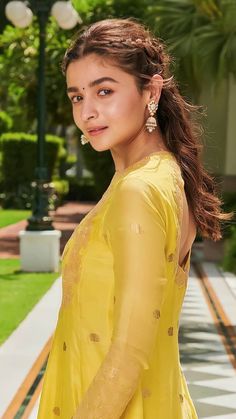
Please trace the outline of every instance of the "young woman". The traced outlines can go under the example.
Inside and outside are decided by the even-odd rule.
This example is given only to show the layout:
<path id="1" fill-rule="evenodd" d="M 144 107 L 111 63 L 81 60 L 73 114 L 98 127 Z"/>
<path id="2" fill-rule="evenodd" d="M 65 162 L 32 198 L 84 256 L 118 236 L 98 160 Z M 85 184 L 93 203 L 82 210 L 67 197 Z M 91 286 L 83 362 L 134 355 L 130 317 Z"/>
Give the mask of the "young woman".
<path id="1" fill-rule="evenodd" d="M 200 162 L 197 130 L 191 119 L 193 108 L 183 100 L 169 72 L 169 58 L 159 40 L 141 25 L 130 19 L 110 19 L 93 24 L 75 39 L 64 58 L 63 67 L 67 82 L 67 92 L 72 104 L 74 122 L 83 131 L 82 144 L 88 142 L 98 153 L 109 149 L 114 160 L 115 172 L 108 188 L 98 203 L 85 217 L 75 230 L 64 251 L 62 268 L 63 298 L 45 375 L 38 419 L 49 419 L 57 417 L 64 419 L 184 419 L 197 417 L 179 361 L 178 334 L 180 312 L 187 285 L 190 263 L 191 249 L 197 230 L 204 236 L 217 240 L 221 237 L 220 221 L 228 217 L 220 210 L 220 200 L 216 197 L 212 180 L 204 170 Z"/>

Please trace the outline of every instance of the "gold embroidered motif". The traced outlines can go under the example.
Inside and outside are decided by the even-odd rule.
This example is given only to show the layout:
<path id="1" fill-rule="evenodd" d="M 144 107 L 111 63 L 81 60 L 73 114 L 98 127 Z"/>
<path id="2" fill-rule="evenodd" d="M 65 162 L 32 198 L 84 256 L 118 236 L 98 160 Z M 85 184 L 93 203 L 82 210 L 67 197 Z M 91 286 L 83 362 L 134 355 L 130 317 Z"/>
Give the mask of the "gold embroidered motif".
<path id="1" fill-rule="evenodd" d="M 60 416 L 60 408 L 56 406 L 55 408 L 54 406 L 53 412 L 56 416 Z"/>
<path id="2" fill-rule="evenodd" d="M 114 295 L 114 305 L 116 301 L 116 297 Z"/>
<path id="3" fill-rule="evenodd" d="M 146 398 L 150 396 L 151 395 L 151 391 L 147 388 L 143 388 L 142 390 L 142 394 L 144 398 Z"/>
<path id="4" fill-rule="evenodd" d="M 73 286 L 80 280 L 81 264 L 81 258 L 84 251 L 90 235 L 89 236 L 91 226 L 84 226 L 82 222 L 75 231 L 71 237 L 68 243 L 69 247 L 64 258 L 62 262 L 62 285 L 63 291 L 62 302 L 62 306 L 66 306 L 71 300 L 73 293 Z"/>
<path id="5" fill-rule="evenodd" d="M 95 333 L 90 333 L 89 337 L 90 335 L 90 340 L 96 342 L 100 341 L 99 335 Z"/>
<path id="6" fill-rule="evenodd" d="M 159 319 L 160 317 L 160 310 L 157 309 L 153 311 L 153 314 L 154 318 Z"/>
<path id="7" fill-rule="evenodd" d="M 174 255 L 172 252 L 170 255 L 169 253 L 167 260 L 168 258 L 168 262 L 172 262 L 174 259 Z"/>
<path id="8" fill-rule="evenodd" d="M 62 307 L 66 307 L 70 303 L 73 296 L 73 291 L 74 287 L 80 280 L 81 275 L 82 265 L 83 256 L 86 251 L 87 247 L 91 234 L 94 219 L 99 210 L 103 203 L 113 186 L 112 181 L 109 186 L 98 203 L 90 211 L 82 220 L 75 230 L 65 247 L 62 257 L 62 291 L 63 289 L 62 298 Z"/>
<path id="9" fill-rule="evenodd" d="M 178 274 L 180 275 L 176 276 L 175 281 L 176 284 L 180 287 L 187 286 L 187 276 L 183 275 Z"/>
<path id="10" fill-rule="evenodd" d="M 168 334 L 169 336 L 173 336 L 173 327 L 169 327 L 168 330 Z"/>
<path id="11" fill-rule="evenodd" d="M 116 377 L 118 372 L 118 368 L 112 367 L 109 372 L 109 377 L 112 378 Z"/>
<path id="12" fill-rule="evenodd" d="M 63 342 L 63 351 L 66 351 L 67 349 L 66 342 Z"/>
<path id="13" fill-rule="evenodd" d="M 139 234 L 143 233 L 143 230 L 140 224 L 138 223 L 131 223 L 130 226 L 131 230 L 136 233 Z"/>

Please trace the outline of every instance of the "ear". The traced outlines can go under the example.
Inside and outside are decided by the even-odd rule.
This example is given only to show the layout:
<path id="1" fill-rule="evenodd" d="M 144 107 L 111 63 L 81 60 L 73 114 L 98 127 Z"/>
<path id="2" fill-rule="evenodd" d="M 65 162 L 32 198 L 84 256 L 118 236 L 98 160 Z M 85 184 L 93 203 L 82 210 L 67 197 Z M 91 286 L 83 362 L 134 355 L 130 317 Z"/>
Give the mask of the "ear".
<path id="1" fill-rule="evenodd" d="M 163 78 L 158 74 L 156 74 L 151 78 L 149 87 L 150 95 L 150 100 L 154 100 L 155 103 L 158 103 L 160 98 L 163 85 Z"/>

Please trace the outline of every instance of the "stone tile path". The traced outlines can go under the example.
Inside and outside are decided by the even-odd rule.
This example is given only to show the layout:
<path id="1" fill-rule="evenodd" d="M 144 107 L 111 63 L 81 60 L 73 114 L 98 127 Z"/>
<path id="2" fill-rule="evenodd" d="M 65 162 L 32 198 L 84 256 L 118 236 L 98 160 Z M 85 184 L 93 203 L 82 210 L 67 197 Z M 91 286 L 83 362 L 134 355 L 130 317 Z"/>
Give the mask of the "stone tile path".
<path id="1" fill-rule="evenodd" d="M 201 281 L 197 276 L 192 267 L 190 275 L 189 283 L 182 310 L 179 339 L 180 345 L 181 362 L 183 369 L 199 418 L 212 419 L 236 419 L 236 371 L 231 362 L 222 338 L 211 312 L 211 307 L 206 300 Z M 204 271 L 208 273 L 208 280 L 212 282 L 215 291 L 217 296 L 220 300 L 223 309 L 229 308 L 229 302 L 233 296 L 233 291 L 229 287 L 227 292 L 224 288 L 227 284 L 224 278 L 214 264 L 205 262 L 203 265 Z M 234 328 L 236 324 L 236 296 L 234 296 L 234 307 L 231 307 L 232 320 Z M 225 293 L 220 295 L 223 288 Z M 236 276 L 234 280 L 236 283 Z"/>

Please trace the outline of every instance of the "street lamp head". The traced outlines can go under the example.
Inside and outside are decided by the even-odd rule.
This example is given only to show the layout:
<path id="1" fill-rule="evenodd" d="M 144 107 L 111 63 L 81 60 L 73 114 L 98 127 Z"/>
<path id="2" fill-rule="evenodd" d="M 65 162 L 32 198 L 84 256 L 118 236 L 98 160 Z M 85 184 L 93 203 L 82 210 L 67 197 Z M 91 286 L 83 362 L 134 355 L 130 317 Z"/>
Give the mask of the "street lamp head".
<path id="1" fill-rule="evenodd" d="M 68 30 L 74 28 L 78 23 L 78 15 L 76 11 L 73 11 L 69 19 L 58 22 L 59 26 L 63 29 Z"/>
<path id="2" fill-rule="evenodd" d="M 51 12 L 52 16 L 56 19 L 59 26 L 64 29 L 71 29 L 77 25 L 78 23 L 82 23 L 82 21 L 79 15 L 75 9 L 73 7 L 70 1 L 57 1 L 53 6 Z"/>
<path id="3" fill-rule="evenodd" d="M 5 12 L 8 19 L 13 25 L 17 27 L 24 28 L 30 25 L 32 21 L 33 17 L 33 14 L 30 8 L 27 7 L 24 2 L 20 1 L 11 1 L 6 5 Z"/>
<path id="4" fill-rule="evenodd" d="M 51 13 L 57 21 L 59 26 L 64 29 L 71 29 L 79 23 L 83 23 L 79 15 L 72 5 L 70 1 L 57 1 L 52 5 Z M 11 1 L 6 5 L 5 12 L 8 19 L 13 25 L 17 27 L 24 28 L 30 25 L 33 19 L 33 14 L 30 8 L 22 1 Z"/>

